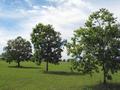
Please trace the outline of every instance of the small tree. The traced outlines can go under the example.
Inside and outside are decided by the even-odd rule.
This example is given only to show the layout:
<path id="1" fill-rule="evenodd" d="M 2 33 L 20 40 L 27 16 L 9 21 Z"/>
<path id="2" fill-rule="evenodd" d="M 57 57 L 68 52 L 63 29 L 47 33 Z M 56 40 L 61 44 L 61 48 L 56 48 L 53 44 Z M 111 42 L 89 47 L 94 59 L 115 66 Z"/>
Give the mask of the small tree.
<path id="1" fill-rule="evenodd" d="M 27 41 L 21 37 L 20 36 L 18 37 L 14 40 L 9 40 L 6 47 L 4 49 L 4 53 L 2 55 L 6 61 L 10 63 L 10 62 L 15 61 L 17 64 L 18 62 L 18 67 L 20 67 L 20 62 L 22 61 L 29 60 L 31 58 L 32 54 L 32 49 L 31 45 L 29 41 Z"/>
<path id="2" fill-rule="evenodd" d="M 34 54 L 35 60 L 39 63 L 41 63 L 41 60 L 44 60 L 46 63 L 46 71 L 48 71 L 48 63 L 58 64 L 58 61 L 59 63 L 61 57 L 62 47 L 63 43 L 60 36 L 60 33 L 53 30 L 55 29 L 50 25 L 44 25 L 40 23 L 41 24 L 36 25 L 36 26 L 33 30 L 32 34 L 31 35 L 31 39 L 34 46 Z"/>
<path id="3" fill-rule="evenodd" d="M 100 10 L 91 14 L 85 24 L 85 27 L 83 28 L 81 28 L 75 31 L 74 37 L 70 40 L 73 42 L 68 43 L 67 46 L 68 50 L 68 54 L 70 54 L 75 59 L 73 62 L 73 69 L 78 69 L 76 70 L 81 71 L 84 73 L 88 73 L 92 74 L 94 71 L 98 72 L 99 65 L 101 67 L 102 67 L 103 74 L 104 78 L 104 83 L 106 83 L 107 78 L 108 80 L 112 79 L 111 74 L 113 74 L 119 70 L 120 68 L 120 63 L 118 63 L 116 59 L 119 55 L 120 57 L 120 50 L 119 52 L 120 46 L 120 30 L 116 20 L 116 18 L 114 18 L 112 13 L 105 9 L 100 9 Z"/>

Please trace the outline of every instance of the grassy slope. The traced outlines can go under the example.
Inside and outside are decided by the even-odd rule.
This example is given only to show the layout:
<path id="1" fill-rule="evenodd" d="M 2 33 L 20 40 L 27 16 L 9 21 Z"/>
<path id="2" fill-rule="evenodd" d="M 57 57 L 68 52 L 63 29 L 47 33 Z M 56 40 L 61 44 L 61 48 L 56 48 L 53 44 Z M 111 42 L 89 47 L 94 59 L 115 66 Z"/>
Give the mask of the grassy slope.
<path id="1" fill-rule="evenodd" d="M 49 64 L 49 73 L 44 73 L 44 64 L 40 65 L 42 66 L 37 66 L 33 63 L 27 62 L 22 63 L 21 62 L 22 66 L 26 66 L 24 68 L 20 68 L 10 67 L 17 65 L 14 63 L 10 64 L 10 65 L 5 62 L 1 61 L 0 62 L 0 90 L 93 90 L 91 89 L 97 90 L 98 88 L 98 90 L 102 89 L 107 90 L 107 89 L 100 84 L 98 84 L 102 82 L 102 73 L 97 74 L 93 74 L 93 77 L 92 77 L 88 75 L 84 75 L 72 74 L 69 69 L 70 65 L 69 63 L 62 63 L 59 65 L 53 65 Z M 113 75 L 113 79 L 112 82 L 119 83 L 120 83 L 120 73 Z M 108 90 L 113 90 L 114 87 L 114 90 L 119 90 L 120 86 L 120 84 L 116 85 L 112 85 L 114 84 L 111 85 L 106 88 L 110 88 Z"/>

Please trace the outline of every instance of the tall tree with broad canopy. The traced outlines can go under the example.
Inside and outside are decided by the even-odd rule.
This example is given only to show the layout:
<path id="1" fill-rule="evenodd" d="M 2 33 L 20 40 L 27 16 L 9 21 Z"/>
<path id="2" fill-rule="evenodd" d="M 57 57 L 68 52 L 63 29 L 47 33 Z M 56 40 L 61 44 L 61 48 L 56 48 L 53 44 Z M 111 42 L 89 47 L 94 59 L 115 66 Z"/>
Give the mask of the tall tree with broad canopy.
<path id="1" fill-rule="evenodd" d="M 61 52 L 63 51 L 62 49 L 63 41 L 61 40 L 60 33 L 55 31 L 53 27 L 52 26 L 48 24 L 49 25 L 44 25 L 40 23 L 34 28 L 33 27 L 33 31 L 31 35 L 31 39 L 34 46 L 34 53 L 35 61 L 38 61 L 36 62 L 41 63 L 42 60 L 46 62 L 46 71 L 48 71 L 48 63 L 58 64 L 58 63 L 60 60 L 61 56 Z"/>
<path id="2" fill-rule="evenodd" d="M 72 56 L 74 60 L 72 65 L 73 65 L 72 69 L 80 71 L 83 73 L 87 73 L 91 74 L 94 72 L 99 72 L 99 67 L 103 67 L 101 69 L 103 72 L 104 83 L 106 83 L 107 80 L 111 80 L 112 78 L 112 76 L 111 75 L 118 71 L 120 68 L 120 64 L 117 59 L 120 55 L 120 29 L 118 24 L 116 18 L 114 18 L 112 13 L 111 13 L 107 10 L 102 8 L 98 11 L 92 13 L 89 17 L 85 24 L 85 27 L 79 29 L 74 32 L 74 36 L 71 40 L 67 45 L 68 54 Z"/>
<path id="3" fill-rule="evenodd" d="M 26 59 L 26 61 L 30 60 L 30 59 L 32 55 L 32 50 L 31 43 L 28 41 L 27 41 L 21 37 L 19 35 L 17 38 L 13 40 L 9 40 L 7 43 L 7 45 L 8 46 L 4 47 L 4 53 L 2 55 L 5 60 L 10 63 L 10 62 L 15 61 L 18 65 L 16 66 L 20 67 L 20 63 L 21 61 L 25 61 Z"/>

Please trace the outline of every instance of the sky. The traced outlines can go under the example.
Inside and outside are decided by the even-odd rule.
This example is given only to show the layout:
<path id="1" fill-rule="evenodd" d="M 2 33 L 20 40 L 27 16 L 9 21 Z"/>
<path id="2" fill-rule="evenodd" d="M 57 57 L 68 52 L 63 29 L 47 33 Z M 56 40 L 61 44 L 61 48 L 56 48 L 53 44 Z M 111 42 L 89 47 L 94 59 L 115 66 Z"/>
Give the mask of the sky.
<path id="1" fill-rule="evenodd" d="M 60 32 L 61 34 L 62 39 L 65 39 L 70 40 L 70 39 L 73 35 L 74 30 L 78 29 L 80 27 L 84 26 L 84 24 L 88 17 L 91 13 L 100 9 L 101 8 L 105 8 L 109 10 L 110 12 L 114 13 L 114 17 L 117 17 L 117 20 L 120 21 L 120 9 L 119 11 L 120 5 L 120 0 L 0 0 L 0 53 L 4 52 L 3 51 L 3 47 L 5 47 L 8 40 L 13 39 L 14 39 L 18 36 L 21 36 L 26 39 L 30 41 L 30 34 L 32 33 L 32 29 L 34 28 L 36 24 L 41 23 L 46 24 L 44 25 L 49 24 L 53 25 L 53 26 L 55 30 Z M 62 54 L 63 57 L 61 58 L 65 58 L 69 57 L 66 55 L 66 50 L 64 50 L 64 52 Z"/>

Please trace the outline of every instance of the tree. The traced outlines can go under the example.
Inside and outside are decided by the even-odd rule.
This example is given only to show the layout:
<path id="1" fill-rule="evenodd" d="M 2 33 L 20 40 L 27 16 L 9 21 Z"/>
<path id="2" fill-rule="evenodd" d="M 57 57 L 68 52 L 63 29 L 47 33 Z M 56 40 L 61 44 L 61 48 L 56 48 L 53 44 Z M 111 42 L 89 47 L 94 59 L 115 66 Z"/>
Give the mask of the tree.
<path id="1" fill-rule="evenodd" d="M 10 62 L 15 61 L 18 65 L 19 68 L 20 66 L 20 62 L 23 61 L 27 60 L 27 61 L 31 58 L 32 54 L 32 49 L 31 45 L 29 41 L 27 41 L 21 37 L 20 36 L 18 37 L 17 38 L 13 40 L 9 40 L 7 43 L 7 45 L 4 49 L 4 53 L 2 55 L 6 61 L 10 63 Z"/>
<path id="2" fill-rule="evenodd" d="M 89 17 L 85 24 L 85 27 L 79 29 L 75 31 L 74 37 L 71 40 L 67 45 L 68 54 L 72 56 L 74 58 L 73 65 L 73 69 L 86 73 L 92 74 L 94 72 L 99 72 L 99 67 L 102 67 L 103 75 L 104 79 L 104 83 L 106 83 L 107 78 L 109 80 L 113 79 L 111 75 L 118 71 L 120 68 L 120 63 L 116 60 L 120 55 L 120 31 L 119 26 L 117 22 L 116 18 L 114 18 L 112 13 L 111 13 L 107 10 L 102 8 L 98 11 L 92 13 Z"/>
<path id="3" fill-rule="evenodd" d="M 63 51 L 62 49 L 63 41 L 61 40 L 60 33 L 53 30 L 55 29 L 50 25 L 48 24 L 49 25 L 44 25 L 40 23 L 41 24 L 36 25 L 36 26 L 33 30 L 32 34 L 31 35 L 31 39 L 34 46 L 34 55 L 36 62 L 41 63 L 42 60 L 46 62 L 46 71 L 48 71 L 48 63 L 58 64 L 58 63 L 60 60 L 61 56 L 61 52 Z"/>

